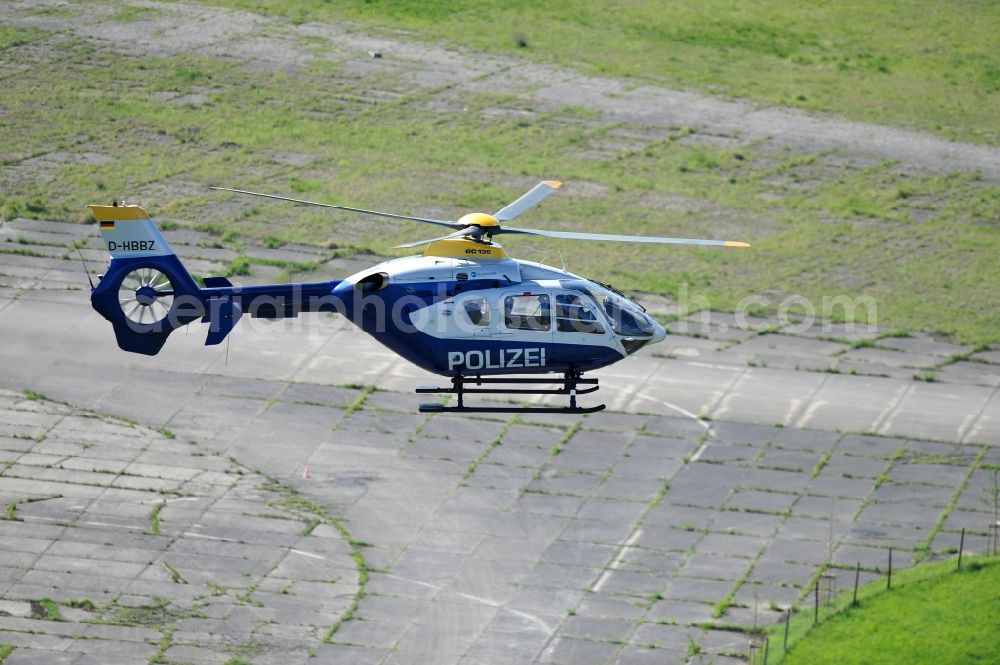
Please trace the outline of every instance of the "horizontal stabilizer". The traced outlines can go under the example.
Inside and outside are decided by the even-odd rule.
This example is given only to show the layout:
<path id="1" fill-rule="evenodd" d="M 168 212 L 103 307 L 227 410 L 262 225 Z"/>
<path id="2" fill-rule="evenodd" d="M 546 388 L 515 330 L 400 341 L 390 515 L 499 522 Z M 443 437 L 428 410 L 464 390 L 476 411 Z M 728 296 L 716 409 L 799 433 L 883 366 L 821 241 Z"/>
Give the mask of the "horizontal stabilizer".
<path id="1" fill-rule="evenodd" d="M 242 307 L 228 298 L 210 300 L 210 312 L 203 318 L 208 320 L 209 330 L 206 338 L 205 345 L 216 345 L 222 342 L 232 330 L 243 314 Z"/>

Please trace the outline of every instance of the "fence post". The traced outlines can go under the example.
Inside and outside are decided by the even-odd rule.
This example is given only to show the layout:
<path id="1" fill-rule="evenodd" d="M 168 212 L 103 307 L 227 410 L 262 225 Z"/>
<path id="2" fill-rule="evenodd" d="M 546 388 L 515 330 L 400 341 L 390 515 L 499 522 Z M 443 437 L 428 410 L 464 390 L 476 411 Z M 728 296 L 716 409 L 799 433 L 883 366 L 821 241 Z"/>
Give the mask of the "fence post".
<path id="1" fill-rule="evenodd" d="M 789 607 L 786 612 L 786 616 L 784 634 L 783 647 L 783 651 L 787 652 L 787 645 L 789 630 L 790 620 L 793 608 Z"/>
<path id="2" fill-rule="evenodd" d="M 749 641 L 749 652 L 748 665 L 759 665 L 762 653 L 762 649 L 766 643 L 766 637 L 763 641 L 763 643 L 760 635 L 753 635 Z"/>
<path id="3" fill-rule="evenodd" d="M 965 528 L 963 527 L 961 531 L 960 543 L 958 555 L 957 566 L 957 570 L 961 570 L 961 565 L 963 552 L 964 548 L 964 544 Z"/>
<path id="4" fill-rule="evenodd" d="M 769 635 L 765 636 L 764 649 L 764 660 L 763 665 L 767 665 L 769 649 Z"/>
<path id="5" fill-rule="evenodd" d="M 892 569 L 892 555 L 893 549 L 891 546 L 888 553 L 888 567 L 887 586 L 887 590 L 891 589 Z"/>
<path id="6" fill-rule="evenodd" d="M 853 594 L 852 605 L 857 605 L 857 597 L 859 581 L 860 571 L 860 561 L 857 562 Z"/>
<path id="7" fill-rule="evenodd" d="M 814 595 L 814 625 L 818 623 L 819 601 L 819 580 L 818 577 L 815 584 Z"/>

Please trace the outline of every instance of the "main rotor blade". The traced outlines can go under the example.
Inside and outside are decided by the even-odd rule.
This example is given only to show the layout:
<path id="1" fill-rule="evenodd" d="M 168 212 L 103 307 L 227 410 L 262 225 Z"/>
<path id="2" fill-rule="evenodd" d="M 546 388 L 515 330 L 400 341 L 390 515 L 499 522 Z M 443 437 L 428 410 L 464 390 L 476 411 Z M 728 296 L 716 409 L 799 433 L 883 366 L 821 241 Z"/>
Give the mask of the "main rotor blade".
<path id="1" fill-rule="evenodd" d="M 390 218 L 422 222 L 451 227 L 460 227 L 463 226 L 454 221 L 442 220 L 395 214 L 346 206 L 322 203 L 270 194 L 222 187 L 212 186 L 212 190 L 226 191 L 262 197 L 321 207 L 344 210 Z"/>
<path id="2" fill-rule="evenodd" d="M 408 248 L 420 246 L 426 244 L 440 240 L 462 237 L 464 236 L 477 234 L 479 231 L 477 227 L 467 227 L 446 235 L 434 238 L 396 245 L 394 248 Z"/>
<path id="3" fill-rule="evenodd" d="M 494 218 L 501 222 L 512 220 L 529 208 L 535 205 L 562 186 L 562 182 L 552 181 L 543 181 L 516 200 L 503 208 L 493 215 Z"/>
<path id="4" fill-rule="evenodd" d="M 581 240 L 667 244 L 732 247 L 751 247 L 748 243 L 740 241 L 659 237 L 624 235 L 602 234 L 562 231 L 555 231 L 507 227 L 502 227 L 492 231 L 493 236 L 499 233 L 529 234 L 548 237 Z"/>

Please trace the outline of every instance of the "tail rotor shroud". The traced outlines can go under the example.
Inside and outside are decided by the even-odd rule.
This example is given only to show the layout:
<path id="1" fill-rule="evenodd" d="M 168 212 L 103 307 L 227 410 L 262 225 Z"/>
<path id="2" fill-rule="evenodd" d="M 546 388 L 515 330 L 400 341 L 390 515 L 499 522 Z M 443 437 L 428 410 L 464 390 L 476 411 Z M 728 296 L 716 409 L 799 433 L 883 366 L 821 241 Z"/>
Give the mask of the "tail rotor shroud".
<path id="1" fill-rule="evenodd" d="M 92 307 L 112 324 L 119 347 L 126 351 L 148 355 L 157 355 L 172 331 L 198 320 L 209 324 L 205 344 L 216 345 L 226 339 L 246 311 L 251 317 L 274 318 L 294 317 L 301 311 L 335 311 L 328 297 L 341 280 L 240 286 L 231 284 L 227 278 L 219 276 L 205 277 L 200 284 L 185 267 L 149 215 L 140 206 L 115 204 L 109 206 L 96 204 L 89 206 L 99 225 L 101 236 L 111 256 L 111 261 L 91 292 Z"/>

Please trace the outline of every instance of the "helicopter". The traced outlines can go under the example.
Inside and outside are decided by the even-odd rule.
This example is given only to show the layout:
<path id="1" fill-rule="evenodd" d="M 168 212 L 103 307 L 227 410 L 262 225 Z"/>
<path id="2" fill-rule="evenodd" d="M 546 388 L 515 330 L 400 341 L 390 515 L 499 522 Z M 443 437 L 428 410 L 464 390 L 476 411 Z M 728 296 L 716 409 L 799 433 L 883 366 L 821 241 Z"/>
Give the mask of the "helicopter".
<path id="1" fill-rule="evenodd" d="M 396 246 L 401 249 L 426 246 L 421 254 L 387 260 L 340 280 L 239 286 L 222 276 L 203 277 L 201 284 L 189 273 L 146 211 L 137 205 L 89 205 L 111 257 L 109 264 L 90 294 L 93 308 L 111 323 L 120 349 L 130 352 L 156 356 L 172 331 L 199 320 L 209 324 L 205 345 L 219 345 L 244 315 L 269 319 L 296 317 L 301 312 L 333 312 L 344 316 L 382 344 L 422 369 L 451 379 L 450 387 L 419 386 L 417 394 L 453 394 L 458 402 L 421 404 L 419 412 L 594 413 L 606 405 L 579 406 L 576 397 L 598 390 L 598 380 L 583 374 L 612 364 L 665 337 L 666 331 L 643 307 L 612 287 L 542 263 L 512 258 L 495 239 L 506 233 L 562 239 L 744 248 L 750 244 L 738 241 L 601 234 L 513 227 L 506 224 L 562 187 L 559 181 L 543 181 L 493 214 L 474 212 L 453 220 L 404 215 L 223 187 L 211 189 L 448 228 L 447 234 Z M 569 397 L 567 406 L 469 405 L 464 402 L 468 394 L 561 395 Z"/>

